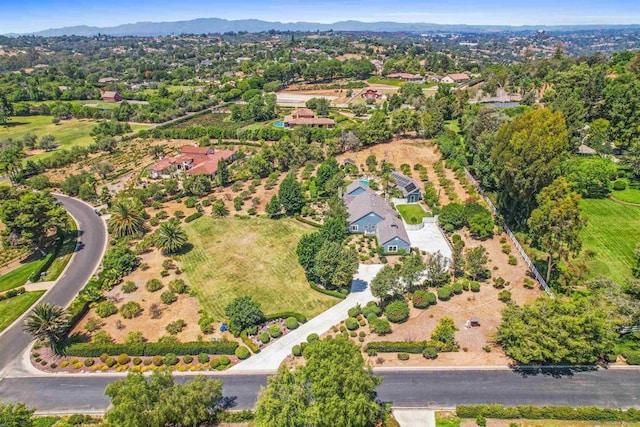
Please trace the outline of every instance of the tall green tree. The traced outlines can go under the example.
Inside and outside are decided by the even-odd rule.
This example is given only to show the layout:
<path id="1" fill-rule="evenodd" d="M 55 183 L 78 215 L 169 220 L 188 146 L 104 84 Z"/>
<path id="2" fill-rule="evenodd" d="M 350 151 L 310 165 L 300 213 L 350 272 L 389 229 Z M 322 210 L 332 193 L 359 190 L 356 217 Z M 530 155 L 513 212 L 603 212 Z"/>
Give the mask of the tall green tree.
<path id="1" fill-rule="evenodd" d="M 381 419 L 382 409 L 375 401 L 375 388 L 382 382 L 381 378 L 373 375 L 370 369 L 366 370 L 360 349 L 348 340 L 340 338 L 335 338 L 316 341 L 308 345 L 304 352 L 305 365 L 291 371 L 282 367 L 275 376 L 269 379 L 266 387 L 261 389 L 256 410 L 256 425 L 261 426 L 281 426 L 300 427 L 312 425 L 317 427 L 332 426 L 358 427 L 373 426 Z"/>
<path id="2" fill-rule="evenodd" d="M 402 295 L 404 291 L 404 287 L 401 282 L 397 271 L 386 264 L 376 275 L 371 281 L 370 286 L 371 291 L 374 297 L 379 298 L 382 303 L 392 298 Z"/>
<path id="3" fill-rule="evenodd" d="M 281 204 L 277 195 L 273 195 L 272 197 L 265 207 L 265 209 L 267 213 L 271 218 L 274 218 L 279 217 L 282 211 L 282 204 Z"/>
<path id="4" fill-rule="evenodd" d="M 498 180 L 498 198 L 501 209 L 511 222 L 523 225 L 536 205 L 535 197 L 541 190 L 552 182 L 558 174 L 560 164 L 566 156 L 569 142 L 565 121 L 561 113 L 542 108 L 525 113 L 501 127 L 495 135 L 495 142 L 491 155 L 492 164 Z"/>
<path id="5" fill-rule="evenodd" d="M 24 331 L 28 333 L 38 340 L 48 341 L 50 347 L 55 353 L 59 353 L 61 348 L 61 344 L 64 339 L 68 326 L 68 316 L 66 310 L 59 306 L 47 303 L 43 303 L 36 306 L 31 314 L 24 320 Z"/>
<path id="6" fill-rule="evenodd" d="M 410 292 L 414 290 L 419 284 L 426 267 L 426 265 L 419 251 L 416 251 L 403 259 L 400 269 L 400 275 L 406 289 Z"/>
<path id="7" fill-rule="evenodd" d="M 586 220 L 581 216 L 579 202 L 581 198 L 579 194 L 573 191 L 564 177 L 559 177 L 550 185 L 542 190 L 537 197 L 539 206 L 533 211 L 528 221 L 529 229 L 540 248 L 548 254 L 548 263 L 546 281 L 550 279 L 553 266 L 560 260 L 567 260 L 568 256 L 576 255 L 580 251 L 581 245 L 580 233 L 586 224 Z"/>
<path id="8" fill-rule="evenodd" d="M 223 187 L 227 185 L 229 180 L 229 173 L 226 161 L 224 159 L 220 159 L 218 162 L 216 175 L 215 177 L 217 182 L 219 186 L 223 186 Z"/>
<path id="9" fill-rule="evenodd" d="M 10 119 L 13 114 L 13 107 L 10 101 L 9 101 L 4 93 L 0 92 L 0 125 L 7 126 Z"/>
<path id="10" fill-rule="evenodd" d="M 319 232 L 304 234 L 297 245 L 296 251 L 299 263 L 304 269 L 310 281 L 316 278 L 314 270 L 316 257 L 322 246 L 324 241 Z"/>
<path id="11" fill-rule="evenodd" d="M 358 268 L 358 259 L 357 254 L 353 248 L 345 248 L 342 244 L 337 242 L 325 241 L 315 257 L 314 268 L 315 275 L 322 284 L 328 288 L 337 288 L 349 286 Z"/>
<path id="12" fill-rule="evenodd" d="M 11 145 L 0 150 L 0 174 L 7 174 L 11 182 L 15 184 L 18 176 L 22 168 L 22 160 L 27 156 L 22 149 L 16 145 Z"/>
<path id="13" fill-rule="evenodd" d="M 299 214 L 305 204 L 304 197 L 302 193 L 301 186 L 297 181 L 294 174 L 288 174 L 281 183 L 279 188 L 278 195 L 280 201 L 287 215 L 292 215 Z"/>
<path id="14" fill-rule="evenodd" d="M 257 326 L 265 321 L 265 317 L 263 312 L 259 303 L 255 301 L 249 296 L 242 297 L 238 297 L 231 301 L 225 308 L 225 314 L 229 321 L 229 328 L 231 332 L 237 335 L 245 329 L 252 326 Z"/>
<path id="15" fill-rule="evenodd" d="M 123 237 L 141 234 L 144 230 L 144 225 L 143 208 L 137 199 L 118 199 L 112 203 L 111 210 L 111 217 L 108 222 L 109 228 L 114 237 Z"/>

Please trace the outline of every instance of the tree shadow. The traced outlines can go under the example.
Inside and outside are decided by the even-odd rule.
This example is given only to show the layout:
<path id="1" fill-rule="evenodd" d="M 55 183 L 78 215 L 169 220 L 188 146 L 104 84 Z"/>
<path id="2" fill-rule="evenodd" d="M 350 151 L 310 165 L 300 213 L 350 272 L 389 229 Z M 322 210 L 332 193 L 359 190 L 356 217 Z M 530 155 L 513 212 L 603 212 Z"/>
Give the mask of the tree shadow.
<path id="1" fill-rule="evenodd" d="M 352 293 L 357 292 L 363 292 L 366 290 L 367 286 L 367 282 L 363 280 L 359 279 L 353 279 L 351 287 L 351 291 Z"/>
<path id="2" fill-rule="evenodd" d="M 194 249 L 194 245 L 192 243 L 188 242 L 187 242 L 177 251 L 173 254 L 178 255 L 184 255 L 190 252 L 190 251 Z"/>
<path id="3" fill-rule="evenodd" d="M 597 365 L 575 366 L 560 365 L 556 366 L 551 365 L 543 366 L 519 365 L 513 364 L 510 367 L 514 373 L 518 374 L 524 378 L 541 375 L 548 376 L 555 378 L 572 377 L 577 373 L 586 372 L 593 372 L 598 370 L 601 367 Z"/>
<path id="4" fill-rule="evenodd" d="M 237 406 L 237 396 L 223 396 L 220 400 L 218 404 L 218 407 L 224 410 L 227 410 Z"/>

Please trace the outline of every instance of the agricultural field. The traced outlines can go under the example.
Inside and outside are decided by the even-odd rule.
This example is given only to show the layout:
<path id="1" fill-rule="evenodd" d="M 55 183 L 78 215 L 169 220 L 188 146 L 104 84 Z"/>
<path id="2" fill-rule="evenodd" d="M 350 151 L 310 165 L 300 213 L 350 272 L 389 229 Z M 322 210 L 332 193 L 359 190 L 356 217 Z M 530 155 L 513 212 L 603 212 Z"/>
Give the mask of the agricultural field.
<path id="1" fill-rule="evenodd" d="M 28 292 L 0 302 L 0 332 L 9 326 L 28 309 L 43 295 L 45 291 L 35 291 L 33 292 Z"/>
<path id="2" fill-rule="evenodd" d="M 586 199 L 581 202 L 582 211 L 587 217 L 588 224 L 581 234 L 583 249 L 581 256 L 589 269 L 589 277 L 606 276 L 620 284 L 631 276 L 631 269 L 634 264 L 633 252 L 636 246 L 640 241 L 640 208 L 621 204 L 608 199 Z M 596 253 L 590 255 L 590 250 Z"/>
<path id="3" fill-rule="evenodd" d="M 267 314 L 285 311 L 296 311 L 310 318 L 338 303 L 338 299 L 312 291 L 306 280 L 304 271 L 297 261 L 296 246 L 299 239 L 311 229 L 288 218 L 277 221 L 264 218 L 242 219 L 238 218 L 216 219 L 205 216 L 184 226 L 194 248 L 181 258 L 190 286 L 196 290 L 203 309 L 217 319 L 225 319 L 224 308 L 234 298 L 247 295 L 252 297 L 261 304 L 263 311 Z"/>

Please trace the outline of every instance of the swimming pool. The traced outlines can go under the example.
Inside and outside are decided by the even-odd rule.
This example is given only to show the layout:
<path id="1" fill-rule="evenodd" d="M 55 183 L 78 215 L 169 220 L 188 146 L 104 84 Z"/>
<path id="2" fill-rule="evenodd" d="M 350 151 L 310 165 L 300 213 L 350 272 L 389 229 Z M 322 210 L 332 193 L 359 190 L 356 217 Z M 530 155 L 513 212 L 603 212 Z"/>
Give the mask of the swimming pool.
<path id="1" fill-rule="evenodd" d="M 369 180 L 361 179 L 360 182 L 365 185 L 368 186 L 369 186 Z"/>
<path id="2" fill-rule="evenodd" d="M 274 122 L 273 125 L 274 126 L 279 128 L 283 128 L 284 126 L 284 125 L 283 121 L 276 121 L 278 122 Z"/>

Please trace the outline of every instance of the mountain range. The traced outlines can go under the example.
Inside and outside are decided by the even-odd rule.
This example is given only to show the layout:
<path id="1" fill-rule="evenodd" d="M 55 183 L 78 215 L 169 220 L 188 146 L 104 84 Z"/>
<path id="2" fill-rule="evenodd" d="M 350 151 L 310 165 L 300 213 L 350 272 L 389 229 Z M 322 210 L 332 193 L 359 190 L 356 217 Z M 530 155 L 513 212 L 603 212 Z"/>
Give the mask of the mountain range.
<path id="1" fill-rule="evenodd" d="M 293 22 L 289 23 L 264 21 L 255 19 L 231 20 L 216 18 L 201 18 L 186 21 L 166 22 L 140 22 L 109 27 L 78 26 L 50 29 L 28 34 L 31 35 L 47 37 L 70 35 L 85 36 L 93 36 L 99 34 L 117 36 L 164 36 L 174 34 L 192 34 L 238 32 L 262 32 L 271 30 L 280 31 L 301 31 L 305 32 L 324 31 L 401 32 L 428 33 L 438 32 L 453 33 L 486 33 L 511 31 L 516 32 L 524 32 L 542 29 L 549 31 L 571 31 L 607 29 L 639 29 L 640 25 L 575 25 L 553 26 L 519 26 L 497 25 L 477 25 L 418 23 L 342 21 L 333 23 Z M 7 34 L 14 37 L 20 34 Z"/>

